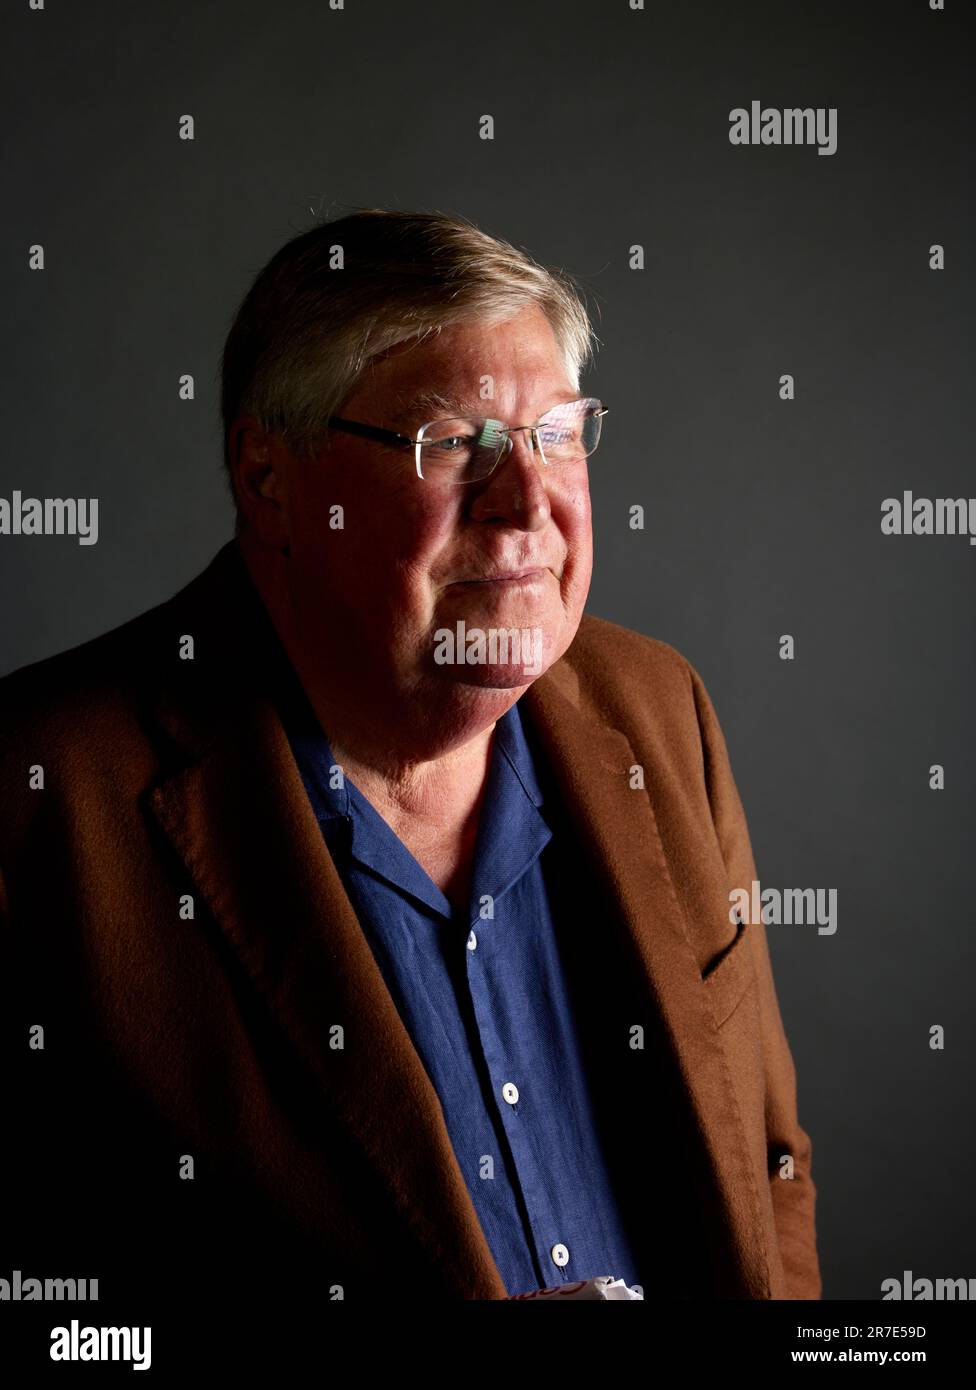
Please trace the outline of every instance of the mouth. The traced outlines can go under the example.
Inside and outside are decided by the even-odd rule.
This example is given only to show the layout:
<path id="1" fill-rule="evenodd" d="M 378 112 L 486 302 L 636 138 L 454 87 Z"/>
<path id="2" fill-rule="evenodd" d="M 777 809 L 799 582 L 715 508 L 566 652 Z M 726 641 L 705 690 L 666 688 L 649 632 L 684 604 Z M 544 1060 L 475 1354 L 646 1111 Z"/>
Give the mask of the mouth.
<path id="1" fill-rule="evenodd" d="M 448 587 L 463 586 L 492 586 L 517 585 L 539 580 L 549 572 L 546 567 L 534 567 L 526 569 L 501 573 L 494 575 L 456 581 Z"/>

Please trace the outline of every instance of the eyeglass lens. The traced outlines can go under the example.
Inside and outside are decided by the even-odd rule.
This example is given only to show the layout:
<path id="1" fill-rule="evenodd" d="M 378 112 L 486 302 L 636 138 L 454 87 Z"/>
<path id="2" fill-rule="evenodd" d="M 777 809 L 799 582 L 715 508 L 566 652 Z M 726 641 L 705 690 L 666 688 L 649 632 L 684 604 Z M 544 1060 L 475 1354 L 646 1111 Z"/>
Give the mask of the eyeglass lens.
<path id="1" fill-rule="evenodd" d="M 421 477 L 429 469 L 455 476 L 457 481 L 466 481 L 485 476 L 493 470 L 504 449 L 508 432 L 505 423 L 492 419 L 469 417 L 452 417 L 438 420 L 423 427 L 419 436 L 422 447 L 418 449 Z M 592 397 L 554 407 L 539 420 L 537 430 L 544 461 L 548 464 L 569 463 L 593 454 L 599 441 L 601 430 L 600 402 Z"/>

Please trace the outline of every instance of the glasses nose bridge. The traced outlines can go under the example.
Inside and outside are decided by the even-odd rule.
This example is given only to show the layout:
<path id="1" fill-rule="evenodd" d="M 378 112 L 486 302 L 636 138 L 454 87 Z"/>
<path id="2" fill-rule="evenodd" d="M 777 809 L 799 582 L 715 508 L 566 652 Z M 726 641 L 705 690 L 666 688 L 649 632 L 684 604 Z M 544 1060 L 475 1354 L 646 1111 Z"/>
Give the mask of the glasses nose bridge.
<path id="1" fill-rule="evenodd" d="M 541 426 L 537 424 L 514 426 L 506 427 L 505 441 L 502 447 L 502 451 L 496 461 L 496 467 L 507 459 L 514 449 L 514 442 L 513 435 L 522 432 L 528 431 L 530 436 L 529 447 L 533 455 L 545 461 L 538 432 Z"/>
<path id="2" fill-rule="evenodd" d="M 541 426 L 537 424 L 517 426 L 507 426 L 506 429 L 507 436 L 510 438 L 512 434 L 520 432 L 529 431 L 536 437 L 534 441 L 537 444 L 537 433 Z"/>

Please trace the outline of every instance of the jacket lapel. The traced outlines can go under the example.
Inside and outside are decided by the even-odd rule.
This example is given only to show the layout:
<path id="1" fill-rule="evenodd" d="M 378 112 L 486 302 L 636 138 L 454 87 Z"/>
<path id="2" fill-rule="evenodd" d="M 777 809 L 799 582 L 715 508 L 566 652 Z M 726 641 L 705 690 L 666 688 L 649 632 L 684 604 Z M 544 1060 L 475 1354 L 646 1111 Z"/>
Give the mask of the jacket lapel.
<path id="1" fill-rule="evenodd" d="M 501 1299 L 507 1295 L 457 1162 L 436 1093 L 396 1009 L 326 847 L 273 703 L 242 682 L 235 691 L 234 670 L 253 681 L 265 655 L 246 642 L 247 658 L 237 667 L 242 642 L 229 617 L 249 601 L 224 552 L 190 588 L 197 590 L 184 609 L 179 603 L 187 591 L 172 600 L 172 632 L 194 634 L 196 654 L 156 701 L 155 717 L 182 751 L 182 768 L 151 790 L 149 807 L 231 946 L 390 1197 L 391 1202 L 446 1282 L 467 1299 Z M 221 603 L 213 601 L 229 584 L 236 590 Z M 343 1028 L 344 1046 L 335 1047 L 335 1026 Z"/>
<path id="2" fill-rule="evenodd" d="M 521 704 L 533 723 L 569 812 L 594 852 L 595 862 L 618 912 L 609 916 L 608 927 L 624 934 L 613 945 L 623 966 L 625 947 L 635 948 L 649 993 L 657 1007 L 703 1144 L 726 1227 L 715 1239 L 736 1249 L 743 1298 L 769 1298 L 770 1281 L 763 1222 L 743 1126 L 725 1056 L 703 991 L 699 966 L 661 842 L 650 794 L 629 793 L 626 818 L 621 813 L 621 787 L 626 788 L 630 768 L 639 760 L 623 733 L 583 713 L 579 708 L 577 675 L 565 661 L 556 664 L 527 691 Z"/>

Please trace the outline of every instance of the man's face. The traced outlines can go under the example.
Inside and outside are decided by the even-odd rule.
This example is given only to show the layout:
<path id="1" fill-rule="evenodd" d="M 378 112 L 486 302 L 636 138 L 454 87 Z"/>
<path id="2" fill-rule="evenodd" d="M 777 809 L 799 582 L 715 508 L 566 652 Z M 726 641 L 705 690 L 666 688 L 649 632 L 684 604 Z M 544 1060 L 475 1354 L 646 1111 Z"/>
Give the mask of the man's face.
<path id="1" fill-rule="evenodd" d="M 433 679 L 503 689 L 527 685 L 563 654 L 577 632 L 593 568 L 587 461 L 543 465 L 526 431 L 513 435 L 513 448 L 488 478 L 454 485 L 435 473 L 419 479 L 412 454 L 338 432 L 314 461 L 291 463 L 287 497 L 292 601 L 303 644 L 317 650 L 325 642 L 340 672 L 354 661 L 361 677 L 390 683 L 403 694 L 420 691 Z M 532 306 L 500 325 L 459 324 L 419 344 L 403 345 L 374 362 L 338 415 L 412 436 L 432 417 L 431 406 L 411 407 L 416 394 L 429 390 L 468 402 L 467 415 L 489 416 L 511 425 L 531 424 L 553 406 L 579 396 L 544 313 Z M 487 635 L 483 664 L 460 663 L 465 651 L 444 644 L 444 629 L 455 635 L 459 623 Z M 532 636 L 518 654 L 501 646 L 491 661 L 490 634 L 513 629 Z M 336 505 L 343 507 L 343 529 L 329 526 Z M 492 398 L 480 395 L 485 377 L 492 378 Z"/>

